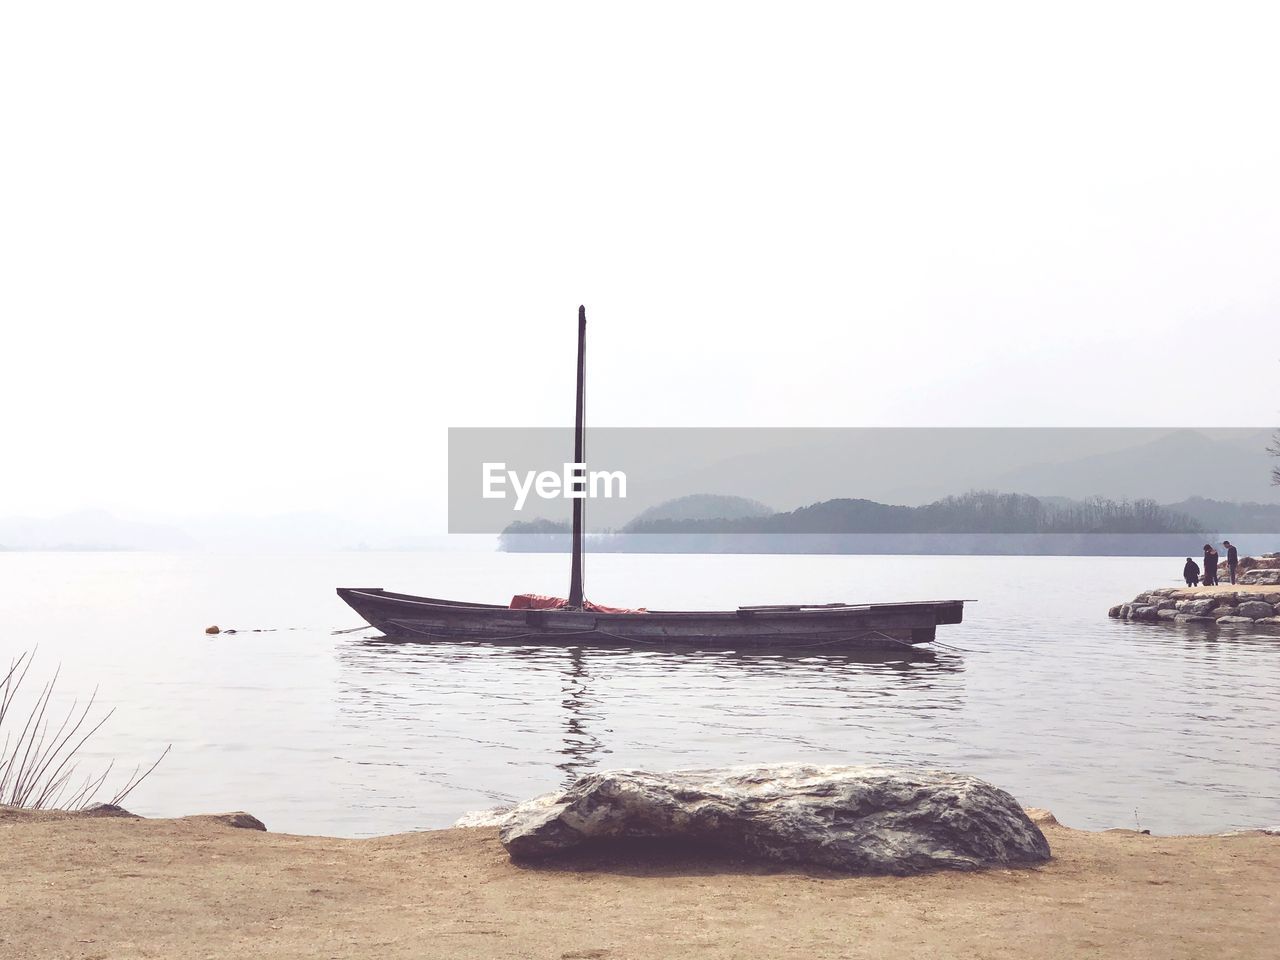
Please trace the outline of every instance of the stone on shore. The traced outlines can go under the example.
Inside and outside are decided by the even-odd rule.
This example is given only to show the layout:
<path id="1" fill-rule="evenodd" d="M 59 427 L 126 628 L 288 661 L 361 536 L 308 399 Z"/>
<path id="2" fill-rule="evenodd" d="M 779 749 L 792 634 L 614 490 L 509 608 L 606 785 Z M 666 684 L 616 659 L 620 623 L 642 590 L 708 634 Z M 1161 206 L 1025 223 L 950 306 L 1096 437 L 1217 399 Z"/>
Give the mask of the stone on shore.
<path id="1" fill-rule="evenodd" d="M 1263 618 L 1272 616 L 1275 612 L 1274 608 L 1271 604 L 1255 600 L 1241 602 L 1236 609 L 1235 613 L 1240 616 L 1255 619 Z"/>
<path id="2" fill-rule="evenodd" d="M 236 811 L 222 814 L 196 815 L 182 818 L 184 820 L 209 823 L 217 823 L 233 828 L 254 830 L 266 832 L 267 828 L 263 822 L 253 815 L 243 811 Z"/>
<path id="3" fill-rule="evenodd" d="M 1043 862 L 1050 857 L 1048 842 L 1012 796 L 976 778 L 952 773 L 867 767 L 788 764 L 655 773 L 630 769 L 586 775 L 564 790 L 521 803 L 501 820 L 499 838 L 514 859 L 532 860 L 603 842 L 645 839 L 668 839 L 711 846 L 733 855 L 781 863 L 818 865 L 845 872 L 907 875 L 941 868 L 965 870 Z"/>
<path id="4" fill-rule="evenodd" d="M 1218 601 L 1213 598 L 1207 598 L 1205 599 L 1180 601 L 1176 608 L 1179 612 L 1194 616 L 1206 616 L 1218 605 Z"/>
<path id="5" fill-rule="evenodd" d="M 90 804 L 77 811 L 80 815 L 94 817 L 116 817 L 142 819 L 117 804 L 100 802 Z"/>

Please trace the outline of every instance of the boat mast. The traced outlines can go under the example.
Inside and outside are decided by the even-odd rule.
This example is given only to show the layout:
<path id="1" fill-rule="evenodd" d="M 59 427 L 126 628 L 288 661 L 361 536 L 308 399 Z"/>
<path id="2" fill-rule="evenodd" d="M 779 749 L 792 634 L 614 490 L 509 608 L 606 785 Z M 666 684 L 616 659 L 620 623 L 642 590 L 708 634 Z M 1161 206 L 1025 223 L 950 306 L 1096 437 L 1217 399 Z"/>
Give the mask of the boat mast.
<path id="1" fill-rule="evenodd" d="M 573 498 L 571 581 L 568 602 L 570 608 L 581 609 L 583 605 L 583 571 L 582 567 L 583 523 L 585 495 Z M 574 464 L 584 464 L 584 384 L 585 330 L 586 326 L 585 307 L 580 304 L 578 318 L 578 337 L 575 428 Z M 585 477 L 575 485 L 575 491 L 584 494 Z"/>

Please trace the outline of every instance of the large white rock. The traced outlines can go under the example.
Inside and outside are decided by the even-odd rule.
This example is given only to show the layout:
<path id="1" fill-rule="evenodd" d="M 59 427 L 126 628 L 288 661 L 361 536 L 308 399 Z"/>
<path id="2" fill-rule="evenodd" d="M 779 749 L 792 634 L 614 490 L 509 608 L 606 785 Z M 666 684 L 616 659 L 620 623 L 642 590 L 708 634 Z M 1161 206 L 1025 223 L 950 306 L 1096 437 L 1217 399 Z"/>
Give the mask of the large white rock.
<path id="1" fill-rule="evenodd" d="M 465 813 L 451 825 L 455 828 L 477 828 L 500 827 L 514 808 L 510 806 L 499 806 Z"/>
<path id="2" fill-rule="evenodd" d="M 1050 857 L 1049 843 L 1012 796 L 975 777 L 937 771 L 913 771 L 871 767 L 790 764 L 656 773 L 636 770 L 609 771 L 584 776 L 566 789 L 519 804 L 501 820 L 499 838 L 514 859 L 536 859 L 592 843 L 643 838 L 674 838 L 709 845 L 733 854 L 776 862 L 819 865 L 849 872 L 908 874 L 942 868 L 969 870 L 991 866 L 1038 863 Z"/>

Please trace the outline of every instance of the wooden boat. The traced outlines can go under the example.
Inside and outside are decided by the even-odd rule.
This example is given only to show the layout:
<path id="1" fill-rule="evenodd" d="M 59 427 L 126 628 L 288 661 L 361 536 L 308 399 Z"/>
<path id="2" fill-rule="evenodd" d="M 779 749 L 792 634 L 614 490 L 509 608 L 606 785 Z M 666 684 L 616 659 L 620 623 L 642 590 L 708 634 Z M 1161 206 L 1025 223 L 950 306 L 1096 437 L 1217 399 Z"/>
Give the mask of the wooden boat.
<path id="1" fill-rule="evenodd" d="M 337 594 L 370 624 L 389 636 L 422 642 L 457 640 L 513 641 L 579 644 L 592 643 L 718 647 L 801 647 L 838 646 L 868 649 L 890 649 L 934 640 L 936 625 L 961 622 L 963 601 L 851 605 L 846 604 L 746 607 L 728 611 L 661 611 L 605 613 L 579 609 L 515 609 L 501 605 L 469 603 L 391 593 L 379 588 L 340 588 Z"/>
<path id="2" fill-rule="evenodd" d="M 963 615 L 963 600 L 893 603 L 746 606 L 724 611 L 601 610 L 583 600 L 583 498 L 573 499 L 572 553 L 569 597 L 562 607 L 537 609 L 449 600 L 393 593 L 380 588 L 338 588 L 338 595 L 372 626 L 394 639 L 425 643 L 459 641 L 520 642 L 532 644 L 670 646 L 800 649 L 825 647 L 847 649 L 892 649 L 933 641 L 937 625 L 960 623 Z M 575 463 L 584 463 L 585 308 L 579 309 L 575 445 Z"/>

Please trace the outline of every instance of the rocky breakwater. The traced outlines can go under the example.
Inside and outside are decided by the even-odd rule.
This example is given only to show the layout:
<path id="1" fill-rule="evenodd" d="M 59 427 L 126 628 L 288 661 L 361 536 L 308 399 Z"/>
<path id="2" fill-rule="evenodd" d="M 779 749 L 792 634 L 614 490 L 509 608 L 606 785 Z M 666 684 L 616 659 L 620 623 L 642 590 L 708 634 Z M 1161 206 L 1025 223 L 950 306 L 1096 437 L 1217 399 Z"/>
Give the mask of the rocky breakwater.
<path id="1" fill-rule="evenodd" d="M 664 772 L 621 770 L 586 775 L 565 789 L 527 801 L 509 810 L 464 818 L 458 826 L 497 824 L 500 839 L 514 860 L 532 861 L 600 844 L 659 840 L 712 847 L 730 855 L 780 863 L 816 865 L 844 872 L 906 875 L 937 869 L 973 870 L 986 867 L 1035 864 L 1050 858 L 1047 840 L 1012 796 L 974 777 L 954 773 L 869 767 L 784 764 L 776 765 Z"/>
<path id="2" fill-rule="evenodd" d="M 1110 617 L 1132 621 L 1172 624 L 1245 624 L 1280 628 L 1280 591 L 1252 592 L 1244 584 L 1235 589 L 1207 588 L 1163 588 L 1140 594 L 1130 602 L 1114 606 L 1108 611 Z"/>

